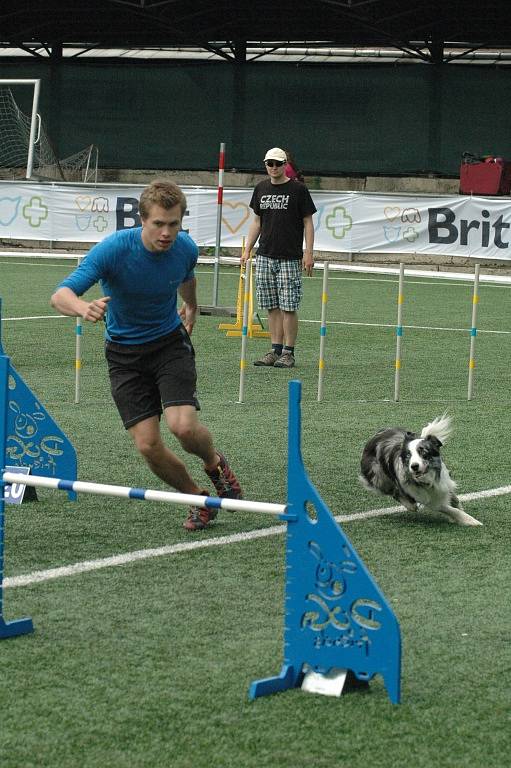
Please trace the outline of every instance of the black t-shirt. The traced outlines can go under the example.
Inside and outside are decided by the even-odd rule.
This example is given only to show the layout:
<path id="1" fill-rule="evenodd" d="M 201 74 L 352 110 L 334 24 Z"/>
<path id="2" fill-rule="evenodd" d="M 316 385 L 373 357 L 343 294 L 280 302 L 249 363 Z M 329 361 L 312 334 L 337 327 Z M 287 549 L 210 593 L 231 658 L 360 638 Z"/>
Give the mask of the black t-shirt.
<path id="1" fill-rule="evenodd" d="M 261 228 L 259 240 L 258 253 L 271 258 L 286 259 L 303 259 L 304 217 L 314 214 L 317 210 L 306 186 L 302 183 L 292 180 L 282 184 L 272 184 L 269 178 L 258 183 L 254 190 L 250 204 L 253 211 L 261 220 Z"/>

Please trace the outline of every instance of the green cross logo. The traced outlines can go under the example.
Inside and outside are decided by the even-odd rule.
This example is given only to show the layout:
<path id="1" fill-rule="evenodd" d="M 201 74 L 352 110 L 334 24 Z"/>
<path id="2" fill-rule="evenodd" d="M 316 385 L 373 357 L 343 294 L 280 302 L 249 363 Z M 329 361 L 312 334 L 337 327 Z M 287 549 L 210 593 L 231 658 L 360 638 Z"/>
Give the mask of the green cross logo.
<path id="1" fill-rule="evenodd" d="M 23 217 L 29 222 L 30 226 L 35 228 L 39 227 L 44 220 L 48 217 L 48 208 L 42 201 L 41 197 L 37 196 L 33 196 L 28 203 L 23 206 L 22 211 Z"/>
<path id="2" fill-rule="evenodd" d="M 330 214 L 326 218 L 326 227 L 331 232 L 333 237 L 337 239 L 343 239 L 348 231 L 352 228 L 353 222 L 352 218 L 347 213 L 343 206 L 336 206 Z"/>
<path id="3" fill-rule="evenodd" d="M 413 226 L 409 226 L 403 233 L 403 238 L 407 240 L 408 242 L 412 243 L 418 239 L 419 235 L 416 230 Z"/>
<path id="4" fill-rule="evenodd" d="M 101 214 L 94 220 L 93 225 L 97 230 L 100 233 L 104 231 L 108 225 L 107 219 Z"/>

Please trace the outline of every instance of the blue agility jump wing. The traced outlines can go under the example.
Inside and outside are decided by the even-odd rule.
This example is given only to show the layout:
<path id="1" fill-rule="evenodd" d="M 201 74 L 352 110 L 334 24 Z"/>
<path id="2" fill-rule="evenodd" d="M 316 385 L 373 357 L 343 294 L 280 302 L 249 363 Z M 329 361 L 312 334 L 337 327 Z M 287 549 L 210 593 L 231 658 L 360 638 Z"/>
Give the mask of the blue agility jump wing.
<path id="1" fill-rule="evenodd" d="M 0 388 L 0 405 L 5 404 L 7 415 L 5 458 L 5 465 L 30 467 L 31 475 L 57 477 L 73 481 L 77 479 L 77 461 L 75 449 L 67 437 L 44 407 L 38 400 L 22 378 L 10 363 L 7 381 L 7 388 L 3 396 Z M 76 494 L 72 491 L 69 498 L 75 498 Z"/>
<path id="2" fill-rule="evenodd" d="M 289 386 L 288 491 L 287 511 L 281 518 L 287 520 L 287 539 L 284 650 L 284 662 L 280 675 L 253 682 L 249 692 L 251 699 L 301 685 L 305 674 L 308 670 L 325 675 L 334 670 L 349 670 L 359 681 L 369 681 L 376 673 L 382 676 L 390 699 L 394 703 L 400 702 L 401 641 L 398 621 L 384 596 L 350 541 L 336 521 L 307 476 L 301 455 L 300 382 L 292 381 Z"/>
<path id="3" fill-rule="evenodd" d="M 0 451 L 5 448 L 5 456 L 0 452 L 0 460 L 3 468 L 7 465 L 14 467 L 21 466 L 30 468 L 31 474 L 38 476 L 54 476 L 73 481 L 77 479 L 77 461 L 76 452 L 70 441 L 15 369 L 3 350 L 1 338 L 1 313 L 0 316 L 0 357 L 4 358 L 4 368 L 0 383 L 0 413 L 6 415 L 5 440 L 0 446 Z M 76 493 L 69 493 L 70 498 L 76 498 Z"/>
<path id="4" fill-rule="evenodd" d="M 75 449 L 69 440 L 13 367 L 8 356 L 4 354 L 1 339 L 1 314 L 0 317 L 0 477 L 7 465 L 14 467 L 20 466 L 29 467 L 31 474 L 41 476 L 55 476 L 74 481 L 77 476 L 77 461 Z M 32 622 L 29 618 L 7 622 L 3 619 L 3 583 L 5 516 L 4 485 L 0 479 L 0 638 L 15 636 L 32 631 Z M 69 498 L 76 498 L 76 493 L 70 491 Z"/>
<path id="5" fill-rule="evenodd" d="M 28 633 L 33 630 L 32 620 L 27 618 L 6 622 L 3 617 L 3 585 L 4 551 L 5 515 L 4 486 L 0 481 L 0 639 Z M 5 452 L 7 417 L 5 405 L 6 400 L 5 396 L 8 384 L 9 366 L 9 360 L 6 356 L 2 354 L 2 349 L 0 344 L 0 465 L 2 472 L 5 465 Z"/>

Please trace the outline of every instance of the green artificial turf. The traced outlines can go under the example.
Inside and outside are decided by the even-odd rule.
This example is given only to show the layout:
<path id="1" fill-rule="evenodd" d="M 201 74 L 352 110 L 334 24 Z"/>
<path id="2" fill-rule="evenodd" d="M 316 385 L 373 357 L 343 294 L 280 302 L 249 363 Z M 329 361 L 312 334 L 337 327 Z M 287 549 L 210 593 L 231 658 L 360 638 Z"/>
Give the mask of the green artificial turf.
<path id="1" fill-rule="evenodd" d="M 403 641 L 402 704 L 392 705 L 379 677 L 368 688 L 336 699 L 295 690 L 250 702 L 247 693 L 251 681 L 279 673 L 283 658 L 285 526 L 261 514 L 221 512 L 212 528 L 194 537 L 183 531 L 186 508 L 82 495 L 75 504 L 63 494 L 38 490 L 39 501 L 6 508 L 5 579 L 121 554 L 270 529 L 266 536 L 158 556 L 4 590 L 4 619 L 32 616 L 35 633 L 0 642 L 0 765 L 4 768 L 290 768 L 313 766 L 320 768 L 502 768 L 509 761 L 511 647 L 509 609 L 510 496 L 504 495 L 468 501 L 465 509 L 485 524 L 480 528 L 461 528 L 426 515 L 401 513 L 343 523 L 343 528 L 383 591 L 399 619 Z M 302 453 L 309 476 L 334 515 L 345 515 L 393 505 L 393 500 L 370 495 L 356 481 L 363 443 L 381 426 L 400 424 L 414 431 L 446 410 L 453 416 L 454 433 L 442 452 L 462 494 L 510 484 L 508 436 L 511 432 L 509 369 L 511 335 L 510 288 L 480 285 L 474 400 L 466 400 L 473 287 L 469 283 L 417 278 L 406 280 L 400 402 L 393 402 L 397 277 L 330 273 L 323 402 L 317 402 L 321 273 L 306 281 L 294 370 L 257 369 L 250 363 L 267 348 L 267 340 L 249 339 L 244 403 L 238 403 L 240 339 L 228 338 L 216 328 L 222 318 L 201 316 L 194 331 L 203 419 L 239 474 L 246 498 L 285 503 L 287 476 L 287 381 L 302 381 Z M 79 479 L 150 488 L 164 487 L 139 458 L 111 403 L 100 326 L 83 325 L 81 402 L 74 405 L 74 319 L 4 320 L 1 339 L 16 368 L 72 440 L 79 454 Z M 3 318 L 56 314 L 48 305 L 49 294 L 71 265 L 2 259 L 0 263 L 0 293 Z M 236 268 L 221 271 L 219 305 L 234 306 L 239 282 Z M 197 269 L 201 303 L 211 303 L 212 270 L 203 266 Z M 199 460 L 185 457 L 194 476 L 203 477 Z M 169 446 L 182 454 L 169 435 Z"/>

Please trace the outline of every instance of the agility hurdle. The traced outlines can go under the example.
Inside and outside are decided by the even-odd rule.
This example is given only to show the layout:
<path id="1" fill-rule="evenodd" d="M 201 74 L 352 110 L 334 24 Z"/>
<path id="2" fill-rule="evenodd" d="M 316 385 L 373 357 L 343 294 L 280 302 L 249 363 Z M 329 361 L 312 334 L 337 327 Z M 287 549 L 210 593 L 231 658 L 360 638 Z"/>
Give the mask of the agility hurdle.
<path id="1" fill-rule="evenodd" d="M 31 487 L 65 491 L 69 494 L 85 493 L 116 496 L 130 500 L 158 501 L 174 504 L 198 505 L 219 509 L 271 514 L 287 522 L 284 648 L 284 661 L 279 675 L 252 682 L 249 693 L 251 699 L 301 686 L 313 675 L 326 676 L 334 672 L 354 675 L 357 680 L 367 683 L 376 673 L 382 676 L 390 699 L 395 704 L 400 702 L 401 642 L 399 624 L 389 604 L 362 560 L 307 476 L 301 454 L 301 382 L 289 382 L 287 504 L 216 498 L 88 482 L 44 476 L 39 472 L 23 477 L 23 483 Z M 10 430 L 8 426 L 10 361 L 0 348 L 0 635 L 5 639 L 33 631 L 32 619 L 27 618 L 6 622 L 3 617 L 3 559 L 5 534 L 3 489 L 6 484 L 20 481 L 19 474 L 8 469 L 6 463 Z"/>
<path id="2" fill-rule="evenodd" d="M 243 316 L 245 301 L 248 294 L 248 314 L 246 326 L 246 335 L 250 338 L 270 338 L 270 332 L 265 330 L 258 314 L 254 309 L 254 287 L 253 264 L 252 254 L 243 267 L 241 264 L 237 303 L 237 318 L 235 324 L 219 324 L 218 328 L 221 330 L 226 330 L 226 337 L 239 337 L 244 335 L 243 328 Z M 253 316 L 257 317 L 260 327 L 256 327 Z"/>

